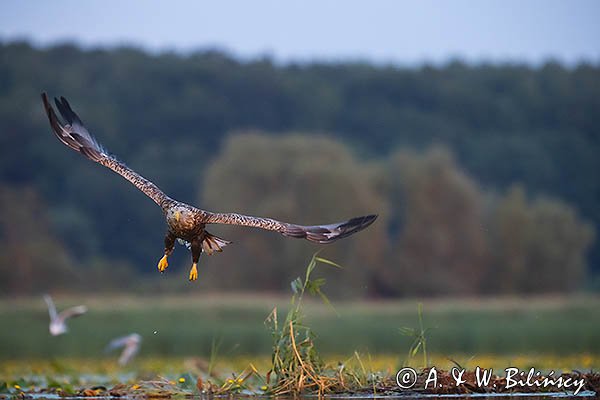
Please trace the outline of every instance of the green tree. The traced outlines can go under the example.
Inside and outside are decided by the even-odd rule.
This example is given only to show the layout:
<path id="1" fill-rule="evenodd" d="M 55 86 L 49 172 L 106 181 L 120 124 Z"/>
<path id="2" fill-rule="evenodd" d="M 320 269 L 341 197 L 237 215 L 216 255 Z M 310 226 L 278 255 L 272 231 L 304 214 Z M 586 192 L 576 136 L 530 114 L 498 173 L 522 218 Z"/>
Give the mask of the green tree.
<path id="1" fill-rule="evenodd" d="M 280 138 L 258 133 L 246 133 L 233 135 L 226 142 L 222 152 L 206 172 L 202 201 L 204 207 L 218 211 L 233 211 L 261 216 L 269 216 L 286 221 L 308 225 L 340 221 L 350 217 L 374 213 L 385 214 L 386 200 L 372 188 L 370 169 L 357 161 L 346 147 L 332 140 L 317 136 L 291 135 Z M 253 231 L 239 227 L 231 228 L 210 226 L 211 231 L 235 242 L 208 263 L 205 268 L 226 273 L 213 276 L 214 285 L 240 289 L 281 290 L 300 272 L 305 259 L 319 247 L 306 241 L 294 240 L 269 232 Z M 364 232 L 322 248 L 324 255 L 346 267 L 342 273 L 331 272 L 336 279 L 329 284 L 331 292 L 338 295 L 355 296 L 368 290 L 370 268 L 385 261 L 386 243 L 385 216 Z"/>
<path id="2" fill-rule="evenodd" d="M 388 190 L 392 203 L 401 213 L 394 216 L 397 229 L 391 250 L 390 263 L 382 265 L 380 282 L 385 282 L 395 295 L 471 294 L 479 293 L 486 266 L 487 245 L 482 224 L 483 198 L 480 190 L 471 178 L 460 169 L 449 151 L 438 146 L 420 154 L 405 151 L 394 154 L 389 162 Z"/>
<path id="3" fill-rule="evenodd" d="M 485 283 L 494 291 L 506 293 L 518 293 L 523 290 L 522 283 L 528 278 L 528 243 L 532 222 L 532 217 L 529 212 L 526 196 L 522 186 L 513 186 L 504 198 L 500 199 L 493 207 L 489 224 L 490 228 L 489 234 L 491 247 L 491 257 L 492 267 Z"/>
<path id="4" fill-rule="evenodd" d="M 493 290 L 506 293 L 526 293 L 571 292 L 581 288 L 582 279 L 586 276 L 585 256 L 595 236 L 593 227 L 579 218 L 573 208 L 555 199 L 539 198 L 530 203 L 527 199 L 523 187 L 514 184 L 509 190 L 506 195 L 498 200 L 492 212 L 490 236 L 492 259 L 492 275 L 488 277 L 488 283 Z"/>
<path id="5" fill-rule="evenodd" d="M 30 188 L 16 188 L 0 187 L 0 290 L 6 294 L 21 295 L 59 289 L 71 290 L 79 284 L 79 277 L 72 265 L 70 257 L 60 242 L 56 240 L 49 226 L 45 208 L 35 191 Z"/>

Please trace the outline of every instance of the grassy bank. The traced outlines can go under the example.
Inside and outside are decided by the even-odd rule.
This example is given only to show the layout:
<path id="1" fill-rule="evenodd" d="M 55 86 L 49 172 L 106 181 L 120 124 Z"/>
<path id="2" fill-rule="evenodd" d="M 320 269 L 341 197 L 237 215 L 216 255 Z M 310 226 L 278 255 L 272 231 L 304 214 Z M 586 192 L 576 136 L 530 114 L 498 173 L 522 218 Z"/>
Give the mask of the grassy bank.
<path id="1" fill-rule="evenodd" d="M 111 338 L 133 332 L 143 335 L 142 357 L 209 357 L 214 341 L 220 343 L 219 353 L 222 357 L 267 356 L 271 351 L 271 337 L 263 322 L 275 306 L 283 314 L 289 305 L 289 299 L 273 297 L 242 295 L 210 295 L 187 297 L 118 297 L 117 296 L 57 297 L 57 308 L 86 303 L 90 310 L 86 315 L 70 321 L 70 334 L 52 338 L 47 331 L 48 316 L 41 298 L 0 301 L 0 357 L 5 360 L 75 357 L 103 357 L 102 350 Z M 468 357 L 482 355 L 540 354 L 561 356 L 577 354 L 600 356 L 600 299 L 593 296 L 568 298 L 498 299 L 490 300 L 433 300 L 424 302 L 424 326 L 433 328 L 428 334 L 428 349 L 431 354 L 451 357 L 458 354 Z M 412 338 L 400 335 L 399 327 L 417 327 L 417 300 L 388 302 L 335 303 L 336 314 L 329 306 L 308 301 L 305 308 L 306 322 L 317 335 L 315 341 L 322 354 L 353 354 L 355 350 L 372 354 L 385 354 L 404 358 Z"/>

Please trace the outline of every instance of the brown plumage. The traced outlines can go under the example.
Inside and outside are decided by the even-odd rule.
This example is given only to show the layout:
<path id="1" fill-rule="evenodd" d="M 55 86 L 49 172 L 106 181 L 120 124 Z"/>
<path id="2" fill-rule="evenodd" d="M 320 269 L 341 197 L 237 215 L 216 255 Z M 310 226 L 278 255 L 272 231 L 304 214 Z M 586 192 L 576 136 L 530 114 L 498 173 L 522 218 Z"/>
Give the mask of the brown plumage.
<path id="1" fill-rule="evenodd" d="M 114 171 L 129 181 L 161 207 L 165 215 L 168 227 L 165 239 L 165 249 L 163 258 L 159 262 L 158 267 L 161 272 L 168 266 L 167 257 L 172 253 L 176 239 L 181 239 L 190 244 L 193 263 L 189 278 L 194 281 L 197 277 L 196 265 L 202 252 L 209 254 L 222 251 L 223 247 L 231 243 L 208 233 L 205 229 L 206 224 L 227 224 L 260 228 L 278 232 L 288 237 L 303 238 L 316 243 L 329 243 L 348 236 L 368 227 L 378 217 L 374 215 L 358 217 L 342 222 L 324 225 L 304 226 L 283 222 L 269 218 L 255 217 L 232 213 L 212 213 L 172 199 L 163 192 L 155 185 L 128 167 L 106 151 L 87 130 L 64 97 L 55 100 L 56 107 L 66 123 L 62 123 L 58 118 L 45 93 L 42 93 L 42 100 L 53 132 L 62 143 L 92 160 Z"/>

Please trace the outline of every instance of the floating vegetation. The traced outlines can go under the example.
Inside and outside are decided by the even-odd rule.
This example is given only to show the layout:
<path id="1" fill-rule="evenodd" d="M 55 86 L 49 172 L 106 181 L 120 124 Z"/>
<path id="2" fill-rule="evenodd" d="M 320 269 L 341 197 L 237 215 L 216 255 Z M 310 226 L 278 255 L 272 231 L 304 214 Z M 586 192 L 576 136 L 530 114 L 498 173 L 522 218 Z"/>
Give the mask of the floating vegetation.
<path id="1" fill-rule="evenodd" d="M 209 359 L 194 357 L 171 359 L 140 358 L 127 367 L 119 367 L 114 360 L 57 359 L 40 361 L 3 361 L 0 365 L 0 397 L 34 397 L 57 398 L 80 397 L 151 397 L 160 398 L 221 395 L 254 396 L 342 395 L 385 396 L 432 394 L 546 393 L 557 392 L 591 395 L 600 392 L 600 374 L 590 371 L 600 366 L 600 358 L 592 354 L 558 357 L 536 355 L 512 357 L 484 356 L 447 356 L 428 352 L 429 328 L 425 328 L 422 305 L 418 304 L 418 327 L 402 327 L 399 332 L 412 340 L 405 360 L 401 361 L 397 356 L 373 356 L 357 352 L 342 361 L 337 357 L 323 357 L 318 350 L 316 334 L 306 322 L 304 304 L 305 296 L 314 296 L 321 299 L 330 309 L 332 316 L 336 312 L 324 292 L 325 279 L 314 277 L 317 265 L 341 267 L 332 261 L 319 257 L 317 252 L 311 259 L 304 275 L 291 282 L 292 296 L 284 318 L 279 315 L 278 309 L 274 308 L 265 320 L 272 342 L 272 353 L 269 360 L 263 357 L 243 358 L 220 358 L 221 340 L 213 339 Z M 507 376 L 504 369 L 508 364 L 520 372 L 529 370 L 531 377 Z M 479 374 L 483 368 L 487 369 L 484 385 Z M 588 372 L 573 371 L 574 366 L 579 366 Z M 511 385 L 519 377 L 524 383 Z M 544 386 L 545 381 L 553 383 Z"/>
<path id="2" fill-rule="evenodd" d="M 83 375 L 76 377 L 53 375 L 22 376 L 16 380 L 0 381 L 0 397 L 21 397 L 26 396 L 55 398 L 76 397 L 160 397 L 230 395 L 257 396 L 290 395 L 334 395 L 395 396 L 411 394 L 446 394 L 503 393 L 510 394 L 521 393 L 577 393 L 582 396 L 600 393 L 600 374 L 575 372 L 550 375 L 544 374 L 537 377 L 541 385 L 509 385 L 506 376 L 501 373 L 488 375 L 485 385 L 481 384 L 474 370 L 465 370 L 460 384 L 456 385 L 457 373 L 452 370 L 435 370 L 435 382 L 432 384 L 432 368 L 417 370 L 410 388 L 404 388 L 398 385 L 396 373 L 374 372 L 362 361 L 360 356 L 355 355 L 346 363 L 324 365 L 318 372 L 305 365 L 309 372 L 300 373 L 296 376 L 304 376 L 304 380 L 288 378 L 272 382 L 271 386 L 267 383 L 269 373 L 261 373 L 251 364 L 240 373 L 231 373 L 225 378 L 210 377 L 203 373 L 197 374 L 189 373 L 151 376 L 140 373 L 134 376 L 118 375 L 110 377 L 98 375 Z M 545 387 L 541 383 L 549 377 L 556 382 Z M 555 385 L 559 378 L 564 383 L 569 383 L 566 387 Z"/>

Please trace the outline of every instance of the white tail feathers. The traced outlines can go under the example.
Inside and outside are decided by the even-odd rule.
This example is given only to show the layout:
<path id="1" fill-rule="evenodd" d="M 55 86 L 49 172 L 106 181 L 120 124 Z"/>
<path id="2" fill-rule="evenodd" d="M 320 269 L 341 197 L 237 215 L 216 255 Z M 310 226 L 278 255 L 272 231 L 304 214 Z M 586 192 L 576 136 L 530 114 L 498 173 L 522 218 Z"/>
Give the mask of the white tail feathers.
<path id="1" fill-rule="evenodd" d="M 222 248 L 232 243 L 233 242 L 217 237 L 207 232 L 202 242 L 202 251 L 211 256 L 213 252 L 221 252 Z"/>

